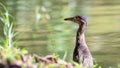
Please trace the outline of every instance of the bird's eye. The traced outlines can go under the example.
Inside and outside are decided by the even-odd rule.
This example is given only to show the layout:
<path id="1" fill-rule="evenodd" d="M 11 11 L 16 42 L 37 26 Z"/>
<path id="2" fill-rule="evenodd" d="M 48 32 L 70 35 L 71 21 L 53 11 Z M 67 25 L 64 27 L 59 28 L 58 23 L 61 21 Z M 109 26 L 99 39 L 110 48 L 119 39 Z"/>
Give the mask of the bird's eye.
<path id="1" fill-rule="evenodd" d="M 79 16 L 76 16 L 76 18 L 79 18 Z"/>
<path id="2" fill-rule="evenodd" d="M 78 20 L 81 18 L 78 16 L 77 15 L 75 19 Z"/>

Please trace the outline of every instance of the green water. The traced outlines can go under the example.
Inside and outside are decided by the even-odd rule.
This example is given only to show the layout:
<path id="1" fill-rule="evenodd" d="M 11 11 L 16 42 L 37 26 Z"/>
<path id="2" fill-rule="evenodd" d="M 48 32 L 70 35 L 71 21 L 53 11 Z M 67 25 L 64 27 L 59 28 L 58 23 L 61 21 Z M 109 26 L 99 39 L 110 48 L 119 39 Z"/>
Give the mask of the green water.
<path id="1" fill-rule="evenodd" d="M 111 66 L 114 68 L 120 63 L 120 58 L 119 60 L 120 54 L 120 6 L 120 1 L 118 0 L 70 0 L 0 0 L 0 2 L 4 3 L 8 8 L 11 14 L 16 17 L 17 22 L 16 31 L 20 33 L 16 37 L 17 41 L 18 39 L 18 44 L 20 47 L 24 47 L 29 50 L 30 53 L 35 53 L 43 56 L 54 53 L 59 54 L 59 55 L 62 59 L 65 53 L 67 54 L 67 58 L 66 59 L 67 61 L 71 61 L 72 59 L 72 54 L 75 44 L 75 38 L 76 32 L 78 27 L 77 24 L 71 23 L 73 22 L 68 22 L 64 21 L 64 18 L 72 16 L 79 14 L 83 14 L 87 16 L 88 18 L 88 23 L 89 21 L 88 27 L 85 34 L 87 43 L 95 61 L 104 68 L 109 68 L 107 67 Z M 0 27 L 0 31 L 2 32 L 2 30 Z"/>

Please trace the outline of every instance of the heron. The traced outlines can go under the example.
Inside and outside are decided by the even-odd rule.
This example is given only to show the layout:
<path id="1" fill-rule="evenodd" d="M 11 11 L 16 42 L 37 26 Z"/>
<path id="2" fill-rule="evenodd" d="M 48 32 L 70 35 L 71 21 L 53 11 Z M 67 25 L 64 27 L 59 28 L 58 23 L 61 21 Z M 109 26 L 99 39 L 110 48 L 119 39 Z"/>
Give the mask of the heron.
<path id="1" fill-rule="evenodd" d="M 85 67 L 90 68 L 92 68 L 93 64 L 93 61 L 91 53 L 86 43 L 85 39 L 85 35 L 84 35 L 87 25 L 88 27 L 87 17 L 84 15 L 76 15 L 76 16 L 63 19 L 66 21 L 71 21 L 78 24 L 79 26 L 78 31 L 77 29 L 76 39 L 76 43 L 73 54 L 73 61 L 77 62 L 77 63 L 81 64 L 82 68 L 87 68 Z"/>

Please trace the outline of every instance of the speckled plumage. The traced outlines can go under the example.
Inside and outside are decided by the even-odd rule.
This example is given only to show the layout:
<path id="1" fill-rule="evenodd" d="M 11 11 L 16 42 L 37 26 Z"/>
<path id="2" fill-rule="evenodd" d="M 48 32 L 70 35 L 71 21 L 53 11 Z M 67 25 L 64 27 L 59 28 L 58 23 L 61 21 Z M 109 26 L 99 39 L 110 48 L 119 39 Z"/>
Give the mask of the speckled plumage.
<path id="1" fill-rule="evenodd" d="M 72 21 L 78 24 L 79 26 L 76 37 L 76 44 L 73 54 L 73 60 L 78 63 L 82 65 L 83 68 L 86 68 L 87 65 L 87 68 L 92 68 L 93 64 L 93 60 L 90 52 L 86 43 L 84 33 L 88 24 L 87 19 L 87 17 L 83 15 L 76 15 L 76 16 L 64 19 L 67 20 Z"/>

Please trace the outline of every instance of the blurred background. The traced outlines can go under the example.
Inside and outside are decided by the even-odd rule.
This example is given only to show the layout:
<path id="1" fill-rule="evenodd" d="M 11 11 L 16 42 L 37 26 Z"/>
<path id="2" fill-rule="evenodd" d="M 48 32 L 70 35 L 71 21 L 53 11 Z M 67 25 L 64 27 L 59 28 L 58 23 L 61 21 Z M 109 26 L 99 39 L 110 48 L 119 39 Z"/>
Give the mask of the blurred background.
<path id="1" fill-rule="evenodd" d="M 28 49 L 29 53 L 33 54 L 34 53 L 43 56 L 54 53 L 59 55 L 60 58 L 64 58 L 63 57 L 66 53 L 67 55 L 66 61 L 71 61 L 72 59 L 72 53 L 75 46 L 75 37 L 78 26 L 72 22 L 68 22 L 64 21 L 64 18 L 77 15 L 78 14 L 83 14 L 87 16 L 89 24 L 85 34 L 86 36 L 86 40 L 90 50 L 91 51 L 95 62 L 96 62 L 104 68 L 112 67 L 115 68 L 120 62 L 120 0 L 72 0 L 0 0 L 0 2 L 4 4 L 8 9 L 11 15 L 12 14 L 16 19 L 16 27 L 15 32 L 16 30 L 19 34 L 14 38 L 18 41 L 18 46 Z M 2 32 L 2 27 L 0 24 L 0 35 Z"/>

